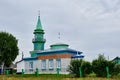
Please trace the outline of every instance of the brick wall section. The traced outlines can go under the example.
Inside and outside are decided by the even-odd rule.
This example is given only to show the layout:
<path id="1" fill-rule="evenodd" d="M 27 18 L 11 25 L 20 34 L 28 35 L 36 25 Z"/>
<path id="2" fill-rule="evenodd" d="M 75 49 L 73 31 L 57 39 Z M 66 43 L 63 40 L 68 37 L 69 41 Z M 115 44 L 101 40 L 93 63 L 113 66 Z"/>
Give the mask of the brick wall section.
<path id="1" fill-rule="evenodd" d="M 39 60 L 51 59 L 64 58 L 71 58 L 73 56 L 70 54 L 59 54 L 61 55 L 57 55 L 45 56 L 39 56 L 38 59 Z"/>

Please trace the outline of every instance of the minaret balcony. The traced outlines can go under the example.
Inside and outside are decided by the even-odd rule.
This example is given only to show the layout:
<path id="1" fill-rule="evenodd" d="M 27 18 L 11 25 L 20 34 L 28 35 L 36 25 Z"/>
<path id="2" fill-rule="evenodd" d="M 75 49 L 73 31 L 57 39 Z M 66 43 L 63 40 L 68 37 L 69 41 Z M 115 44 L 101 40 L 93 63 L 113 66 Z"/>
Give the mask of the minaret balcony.
<path id="1" fill-rule="evenodd" d="M 32 40 L 33 43 L 38 42 L 46 42 L 46 39 L 42 39 L 34 38 Z"/>

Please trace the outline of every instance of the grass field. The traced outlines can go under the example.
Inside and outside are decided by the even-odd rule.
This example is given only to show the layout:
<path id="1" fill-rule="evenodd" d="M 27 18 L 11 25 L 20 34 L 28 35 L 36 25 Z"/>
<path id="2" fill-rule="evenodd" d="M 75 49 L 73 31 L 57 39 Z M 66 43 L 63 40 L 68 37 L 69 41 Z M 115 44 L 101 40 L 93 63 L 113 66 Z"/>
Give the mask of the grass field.
<path id="1" fill-rule="evenodd" d="M 0 80 L 120 80 L 120 79 L 116 79 L 108 78 L 110 79 L 102 78 L 72 78 L 68 75 L 59 75 L 61 76 L 54 75 L 50 75 L 52 74 L 47 75 L 43 74 L 44 75 L 40 75 L 37 77 L 34 76 L 36 75 L 24 75 L 24 77 L 23 77 L 20 75 L 12 75 L 8 76 L 4 75 L 0 75 Z"/>

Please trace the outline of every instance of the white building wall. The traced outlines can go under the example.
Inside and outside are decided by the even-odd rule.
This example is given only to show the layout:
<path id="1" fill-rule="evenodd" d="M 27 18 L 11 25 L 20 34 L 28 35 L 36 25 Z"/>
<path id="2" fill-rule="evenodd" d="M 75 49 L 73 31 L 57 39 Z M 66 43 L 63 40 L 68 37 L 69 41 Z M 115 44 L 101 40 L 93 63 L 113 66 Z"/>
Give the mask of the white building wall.
<path id="1" fill-rule="evenodd" d="M 35 60 L 34 62 L 33 60 L 33 68 L 35 71 L 37 67 L 38 69 L 40 67 L 39 64 L 40 66 L 39 60 Z"/>
<path id="2" fill-rule="evenodd" d="M 34 74 L 37 66 L 36 62 L 37 64 L 37 60 L 28 60 L 30 61 L 25 61 L 25 74 Z M 30 71 L 30 62 L 33 62 L 33 71 Z"/>
<path id="3" fill-rule="evenodd" d="M 56 63 L 56 59 L 53 59 L 54 63 L 54 71 L 56 71 L 56 66 L 57 68 Z"/>
<path id="4" fill-rule="evenodd" d="M 25 74 L 29 74 L 29 61 L 25 61 Z"/>
<path id="5" fill-rule="evenodd" d="M 42 70 L 41 68 L 41 64 L 42 62 L 41 61 L 43 60 L 35 60 L 31 61 L 33 60 L 29 61 L 26 61 L 24 62 L 25 66 L 24 64 L 25 68 L 25 74 L 34 74 L 36 70 L 37 67 L 39 71 L 39 74 L 56 74 L 57 73 L 56 70 L 56 65 L 57 67 L 56 63 L 56 59 L 53 59 L 54 65 L 53 63 L 54 67 L 53 70 L 49 70 L 49 59 L 46 59 L 46 70 Z M 69 74 L 68 70 L 67 72 L 68 67 L 70 64 L 71 58 L 61 58 L 61 67 L 60 74 Z M 33 71 L 28 70 L 30 69 L 29 63 L 32 62 L 33 62 Z"/>
<path id="6" fill-rule="evenodd" d="M 68 68 L 70 64 L 71 58 L 62 58 L 61 61 L 61 74 L 69 74 Z"/>
<path id="7" fill-rule="evenodd" d="M 22 69 L 25 69 L 25 63 L 26 62 L 22 61 L 18 63 L 17 64 L 17 73 L 18 73 L 22 72 Z"/>
<path id="8" fill-rule="evenodd" d="M 57 60 L 53 59 L 54 65 L 53 63 L 54 69 L 53 70 L 49 70 L 49 59 L 46 59 L 46 70 L 42 70 L 41 66 L 42 67 L 41 65 L 42 61 L 43 60 L 37 60 L 40 62 L 37 63 L 39 68 L 38 67 L 39 71 L 39 74 L 55 74 L 56 72 L 56 66 L 55 61 Z"/>
<path id="9" fill-rule="evenodd" d="M 46 60 L 46 70 L 50 69 L 49 68 L 49 63 L 47 58 Z"/>
<path id="10" fill-rule="evenodd" d="M 33 67 L 36 69 L 36 68 L 40 69 L 41 67 L 41 61 L 40 60 L 36 60 L 34 64 L 37 65 Z"/>

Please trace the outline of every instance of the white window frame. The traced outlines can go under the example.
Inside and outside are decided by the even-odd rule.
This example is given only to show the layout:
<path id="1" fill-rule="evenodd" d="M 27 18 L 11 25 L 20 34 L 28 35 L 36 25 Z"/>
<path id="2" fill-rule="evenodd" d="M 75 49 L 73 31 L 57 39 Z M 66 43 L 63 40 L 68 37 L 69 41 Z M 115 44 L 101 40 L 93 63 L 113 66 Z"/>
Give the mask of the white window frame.
<path id="1" fill-rule="evenodd" d="M 33 61 L 30 61 L 29 64 L 29 70 L 32 71 L 33 71 Z"/>
<path id="2" fill-rule="evenodd" d="M 41 68 L 42 70 L 46 70 L 46 60 L 41 60 Z"/>
<path id="3" fill-rule="evenodd" d="M 54 68 L 54 63 L 53 59 L 49 59 L 49 70 L 53 70 Z"/>
<path id="4" fill-rule="evenodd" d="M 56 68 L 61 69 L 61 59 L 56 59 Z"/>

